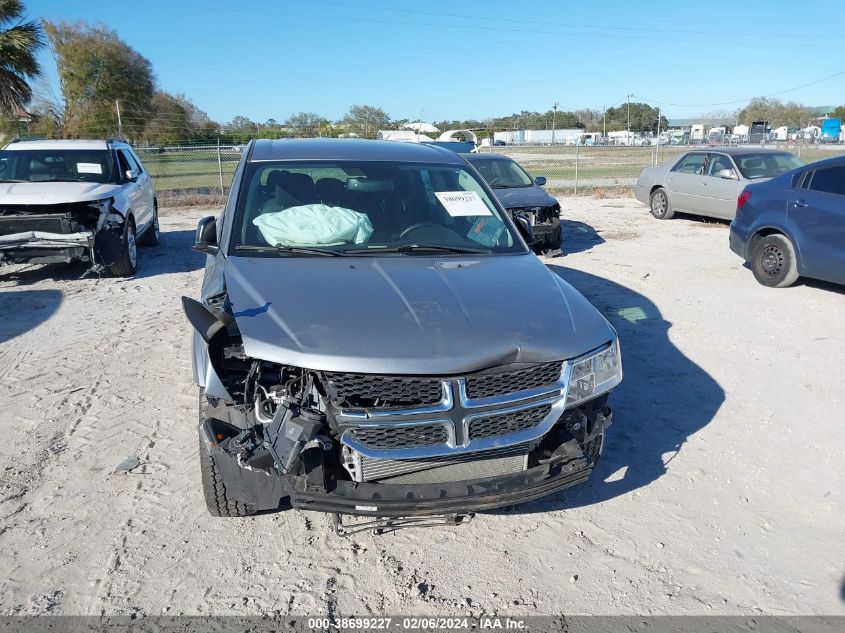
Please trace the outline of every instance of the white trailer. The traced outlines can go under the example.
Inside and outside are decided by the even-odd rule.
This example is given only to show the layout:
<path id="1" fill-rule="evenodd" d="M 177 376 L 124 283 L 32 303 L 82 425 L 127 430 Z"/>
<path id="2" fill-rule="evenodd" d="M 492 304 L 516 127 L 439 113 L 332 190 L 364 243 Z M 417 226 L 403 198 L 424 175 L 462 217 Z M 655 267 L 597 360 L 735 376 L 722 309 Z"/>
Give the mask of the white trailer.
<path id="1" fill-rule="evenodd" d="M 784 141 L 788 140 L 788 126 L 781 126 L 774 129 L 772 133 L 773 137 L 773 140 L 780 141 Z"/>
<path id="2" fill-rule="evenodd" d="M 690 139 L 693 141 L 703 141 L 705 137 L 705 126 L 702 124 L 694 124 L 690 126 Z"/>

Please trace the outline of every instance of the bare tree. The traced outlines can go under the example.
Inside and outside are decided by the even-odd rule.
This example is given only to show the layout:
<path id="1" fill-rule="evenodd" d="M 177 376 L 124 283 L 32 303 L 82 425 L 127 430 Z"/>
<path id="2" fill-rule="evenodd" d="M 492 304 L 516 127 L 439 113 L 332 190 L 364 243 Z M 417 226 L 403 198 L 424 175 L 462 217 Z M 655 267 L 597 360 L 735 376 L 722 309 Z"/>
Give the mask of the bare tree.
<path id="1" fill-rule="evenodd" d="M 366 138 L 373 138 L 379 129 L 383 129 L 390 125 L 390 118 L 388 114 L 380 108 L 364 105 L 352 105 L 342 121 L 349 131 Z"/>
<path id="2" fill-rule="evenodd" d="M 304 112 L 299 112 L 287 118 L 285 124 L 293 131 L 296 136 L 307 137 L 319 136 L 321 126 L 325 119 L 316 113 Z"/>

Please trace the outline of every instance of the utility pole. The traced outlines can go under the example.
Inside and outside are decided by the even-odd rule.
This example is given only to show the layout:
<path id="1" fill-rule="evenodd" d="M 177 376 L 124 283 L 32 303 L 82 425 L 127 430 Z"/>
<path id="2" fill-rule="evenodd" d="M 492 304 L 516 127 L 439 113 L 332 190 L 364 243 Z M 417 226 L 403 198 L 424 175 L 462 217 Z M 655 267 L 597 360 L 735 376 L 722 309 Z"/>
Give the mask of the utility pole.
<path id="1" fill-rule="evenodd" d="M 555 129 L 556 115 L 556 111 L 559 106 L 559 102 L 555 102 L 553 106 L 553 116 L 552 139 L 552 145 L 556 144 L 555 143 Z"/>
<path id="2" fill-rule="evenodd" d="M 123 137 L 122 126 L 121 116 L 119 104 L 119 102 L 116 98 L 115 102 L 118 121 L 118 136 L 122 138 Z"/>
<path id="3" fill-rule="evenodd" d="M 603 106 L 603 136 L 606 140 L 607 135 L 606 128 L 606 110 L 607 110 L 606 106 Z"/>
<path id="4" fill-rule="evenodd" d="M 631 144 L 630 131 L 630 99 L 633 95 L 631 94 L 627 94 L 627 127 L 626 144 Z"/>
<path id="5" fill-rule="evenodd" d="M 660 128 L 660 122 L 661 124 L 660 116 L 660 109 L 658 105 L 657 110 L 657 132 L 658 142 L 659 144 Z"/>

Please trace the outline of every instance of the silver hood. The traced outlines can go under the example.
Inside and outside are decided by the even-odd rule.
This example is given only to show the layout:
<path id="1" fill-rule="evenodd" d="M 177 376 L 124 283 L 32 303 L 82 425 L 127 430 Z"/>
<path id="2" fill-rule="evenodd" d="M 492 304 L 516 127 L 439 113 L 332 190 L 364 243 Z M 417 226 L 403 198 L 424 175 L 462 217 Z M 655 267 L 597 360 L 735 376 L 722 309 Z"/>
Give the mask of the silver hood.
<path id="1" fill-rule="evenodd" d="M 575 357 L 610 341 L 615 335 L 609 324 L 582 295 L 551 272 L 533 255 L 474 257 L 333 257 L 225 258 L 224 273 L 229 300 L 248 356 L 316 370 L 369 373 L 450 375 L 513 362 L 541 362 Z"/>
<path id="2" fill-rule="evenodd" d="M 0 183 L 0 203 L 15 205 L 47 205 L 74 202 L 80 202 L 95 201 L 115 195 L 121 190 L 120 185 L 83 182 L 26 182 L 22 183 Z"/>

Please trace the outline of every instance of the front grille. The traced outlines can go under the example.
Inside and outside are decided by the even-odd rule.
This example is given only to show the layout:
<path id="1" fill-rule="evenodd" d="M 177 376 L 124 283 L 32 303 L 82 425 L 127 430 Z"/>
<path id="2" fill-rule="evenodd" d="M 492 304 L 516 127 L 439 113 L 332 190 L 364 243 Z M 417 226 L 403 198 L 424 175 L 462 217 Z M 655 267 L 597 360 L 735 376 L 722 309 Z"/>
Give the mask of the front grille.
<path id="1" fill-rule="evenodd" d="M 360 427 L 352 429 L 349 432 L 355 440 L 372 449 L 399 449 L 416 448 L 446 444 L 448 439 L 447 431 L 442 424 L 422 424 L 424 425 L 404 426 Z"/>
<path id="2" fill-rule="evenodd" d="M 536 365 L 516 370 L 491 373 L 475 374 L 466 377 L 467 394 L 469 398 L 478 399 L 517 392 L 553 384 L 561 378 L 562 363 L 558 361 Z"/>
<path id="3" fill-rule="evenodd" d="M 469 436 L 471 440 L 502 436 L 526 430 L 537 426 L 551 412 L 551 405 L 542 406 L 511 413 L 487 416 L 471 420 L 469 424 Z"/>
<path id="4" fill-rule="evenodd" d="M 498 476 L 523 471 L 526 466 L 526 459 L 529 449 L 529 444 L 522 444 L 504 448 L 478 452 L 430 458 L 425 460 L 394 460 L 374 459 L 360 456 L 362 481 L 376 481 L 383 480 L 389 483 L 406 483 L 410 484 L 439 483 L 454 481 L 464 481 Z"/>
<path id="5" fill-rule="evenodd" d="M 343 408 L 394 407 L 409 407 L 432 406 L 441 401 L 443 389 L 440 378 L 420 377 L 404 377 L 358 374 L 326 373 L 328 396 L 335 405 Z"/>

